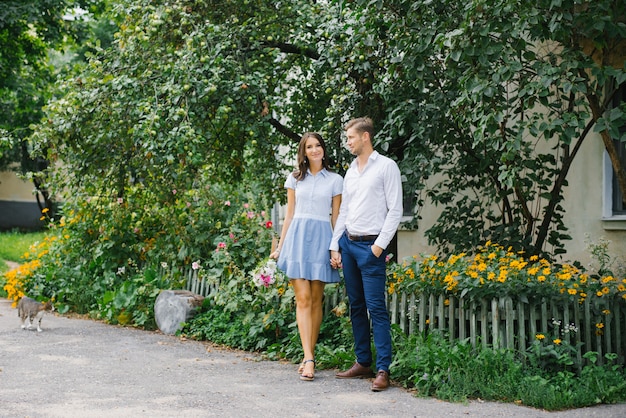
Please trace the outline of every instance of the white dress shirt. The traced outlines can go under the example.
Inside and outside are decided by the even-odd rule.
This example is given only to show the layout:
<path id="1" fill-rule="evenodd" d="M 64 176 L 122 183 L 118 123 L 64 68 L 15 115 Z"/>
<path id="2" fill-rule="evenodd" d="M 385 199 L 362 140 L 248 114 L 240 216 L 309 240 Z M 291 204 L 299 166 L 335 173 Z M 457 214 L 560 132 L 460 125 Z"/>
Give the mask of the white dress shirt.
<path id="1" fill-rule="evenodd" d="M 345 230 L 352 235 L 379 235 L 374 244 L 382 248 L 386 249 L 396 232 L 403 214 L 403 201 L 401 176 L 398 166 L 393 160 L 374 151 L 369 157 L 368 162 L 360 173 L 356 159 L 355 159 L 346 173 L 343 184 L 342 200 L 338 217 L 329 249 L 335 251 L 339 249 L 338 242 Z"/>

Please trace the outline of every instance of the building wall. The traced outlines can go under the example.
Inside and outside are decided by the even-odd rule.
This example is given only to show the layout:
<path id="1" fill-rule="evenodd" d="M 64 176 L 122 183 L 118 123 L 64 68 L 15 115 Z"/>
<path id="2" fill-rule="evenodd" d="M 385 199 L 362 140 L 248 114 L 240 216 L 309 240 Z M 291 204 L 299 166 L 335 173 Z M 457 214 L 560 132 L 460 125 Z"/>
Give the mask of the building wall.
<path id="1" fill-rule="evenodd" d="M 564 191 L 564 200 L 562 204 L 565 210 L 565 224 L 572 239 L 564 242 L 567 253 L 560 258 L 562 262 L 578 261 L 589 266 L 592 260 L 587 246 L 588 242 L 598 242 L 602 239 L 610 241 L 609 250 L 610 255 L 626 261 L 626 216 L 610 216 L 610 211 L 605 207 L 611 204 L 606 194 L 610 192 L 610 167 L 606 166 L 604 146 L 598 134 L 590 134 L 575 159 L 567 178 L 568 184 Z M 416 231 L 401 230 L 398 234 L 398 259 L 421 254 L 435 254 L 435 249 L 428 245 L 424 232 L 433 225 L 439 215 L 440 209 L 428 203 L 419 210 L 422 218 Z"/>
<path id="2" fill-rule="evenodd" d="M 0 230 L 21 229 L 33 230 L 40 229 L 44 224 L 40 221 L 41 213 L 33 191 L 34 187 L 32 183 L 27 181 L 21 180 L 13 171 L 4 171 L 0 173 Z"/>

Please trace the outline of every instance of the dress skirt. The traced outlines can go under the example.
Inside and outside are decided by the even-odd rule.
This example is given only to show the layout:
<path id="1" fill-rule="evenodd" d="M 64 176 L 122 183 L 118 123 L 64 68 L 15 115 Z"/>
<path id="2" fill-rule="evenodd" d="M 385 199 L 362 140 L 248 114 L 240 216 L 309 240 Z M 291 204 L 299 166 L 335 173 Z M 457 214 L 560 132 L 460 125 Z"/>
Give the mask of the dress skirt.
<path id="1" fill-rule="evenodd" d="M 284 239 L 277 265 L 290 279 L 298 279 L 317 280 L 327 283 L 338 283 L 340 279 L 339 272 L 330 266 L 330 257 L 329 246 L 332 236 L 332 229 L 329 221 L 300 217 L 292 218 L 290 226 Z"/>

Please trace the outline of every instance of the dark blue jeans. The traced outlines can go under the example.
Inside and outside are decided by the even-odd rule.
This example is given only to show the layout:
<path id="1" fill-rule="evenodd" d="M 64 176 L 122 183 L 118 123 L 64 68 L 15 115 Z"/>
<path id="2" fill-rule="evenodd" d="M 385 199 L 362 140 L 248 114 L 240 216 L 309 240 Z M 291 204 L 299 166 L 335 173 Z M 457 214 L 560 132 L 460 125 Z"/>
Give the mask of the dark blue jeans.
<path id="1" fill-rule="evenodd" d="M 370 366 L 373 362 L 371 346 L 370 317 L 377 357 L 375 370 L 383 370 L 389 372 L 389 368 L 392 358 L 392 347 L 390 325 L 390 319 L 386 305 L 386 249 L 377 259 L 371 251 L 372 241 L 352 241 L 344 234 L 338 243 L 342 254 L 342 261 L 345 284 L 350 304 L 350 314 L 355 346 L 355 354 L 358 362 L 364 366 Z"/>

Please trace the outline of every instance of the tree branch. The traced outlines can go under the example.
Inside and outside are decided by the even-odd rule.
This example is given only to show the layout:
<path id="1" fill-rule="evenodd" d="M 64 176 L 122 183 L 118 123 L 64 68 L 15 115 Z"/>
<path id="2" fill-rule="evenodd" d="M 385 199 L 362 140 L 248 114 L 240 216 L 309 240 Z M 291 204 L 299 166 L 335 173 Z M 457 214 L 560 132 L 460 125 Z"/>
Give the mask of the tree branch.
<path id="1" fill-rule="evenodd" d="M 274 118 L 269 118 L 269 122 L 277 131 L 285 136 L 295 142 L 299 142 L 301 138 L 301 135 L 293 131 L 282 124 L 277 120 Z"/>
<path id="2" fill-rule="evenodd" d="M 292 44 L 281 42 L 262 42 L 261 45 L 265 47 L 277 48 L 282 52 L 290 54 L 297 54 L 305 56 L 312 59 L 317 60 L 320 58 L 320 54 L 316 50 L 312 48 L 302 47 Z"/>

